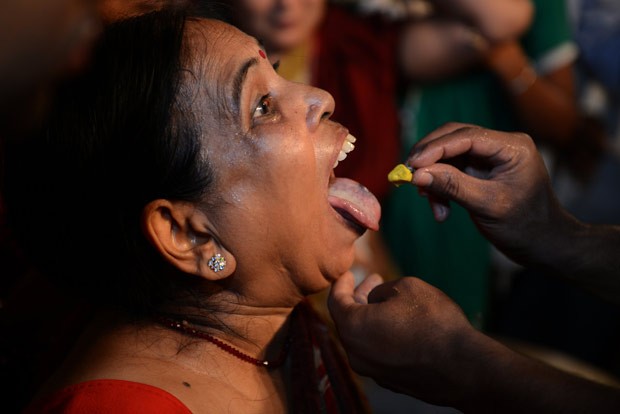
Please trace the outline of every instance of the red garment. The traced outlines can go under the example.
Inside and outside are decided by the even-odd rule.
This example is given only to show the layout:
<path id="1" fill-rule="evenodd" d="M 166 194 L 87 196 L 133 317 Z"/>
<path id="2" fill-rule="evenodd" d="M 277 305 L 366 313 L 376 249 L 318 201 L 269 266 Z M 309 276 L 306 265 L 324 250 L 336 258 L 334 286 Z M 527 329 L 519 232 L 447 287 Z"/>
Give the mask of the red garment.
<path id="1" fill-rule="evenodd" d="M 333 338 L 329 329 L 319 315 L 308 302 L 304 301 L 297 306 L 293 315 L 290 331 L 293 342 L 290 349 L 291 369 L 291 401 L 290 412 L 297 414 L 369 414 L 370 410 L 366 398 L 357 383 L 348 365 L 346 358 L 340 351 Z"/>
<path id="2" fill-rule="evenodd" d="M 127 414 L 141 413 L 150 414 L 191 414 L 190 410 L 174 396 L 163 390 L 153 386 L 129 381 L 104 379 L 89 381 L 69 386 L 55 393 L 36 402 L 25 410 L 24 414 L 46 413 L 79 414 L 87 413 L 92 414 L 104 413 Z"/>
<path id="3" fill-rule="evenodd" d="M 291 331 L 292 342 L 290 352 L 291 378 L 291 412 L 297 414 L 366 414 L 370 412 L 365 398 L 354 378 L 344 356 L 333 341 L 328 328 L 308 303 L 304 300 L 296 308 L 292 316 Z M 129 381 L 104 379 L 84 382 L 70 386 L 37 401 L 26 410 L 23 414 L 53 414 L 118 413 L 122 414 L 137 413 L 156 413 L 187 414 L 191 412 L 177 398 L 165 391 L 149 385 Z"/>
<path id="4" fill-rule="evenodd" d="M 336 101 L 336 109 L 332 119 L 342 123 L 357 139 L 356 148 L 336 170 L 337 175 L 354 179 L 367 187 L 381 200 L 390 188 L 387 178 L 388 173 L 398 161 L 400 149 L 399 138 L 399 122 L 396 102 L 399 80 L 396 54 L 399 29 L 395 24 L 383 21 L 379 16 L 366 17 L 351 13 L 340 7 L 333 6 L 328 8 L 327 14 L 318 35 L 318 43 L 312 71 L 312 84 L 331 93 Z"/>

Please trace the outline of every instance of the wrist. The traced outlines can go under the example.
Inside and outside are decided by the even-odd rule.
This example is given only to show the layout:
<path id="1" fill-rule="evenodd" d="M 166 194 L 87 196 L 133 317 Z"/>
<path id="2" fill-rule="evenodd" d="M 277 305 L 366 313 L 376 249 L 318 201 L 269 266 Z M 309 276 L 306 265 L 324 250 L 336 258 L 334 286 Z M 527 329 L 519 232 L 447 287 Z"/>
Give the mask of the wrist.
<path id="1" fill-rule="evenodd" d="M 539 253 L 535 265 L 556 272 L 565 273 L 577 264 L 573 262 L 582 256 L 580 252 L 585 251 L 579 242 L 585 238 L 581 236 L 588 234 L 588 225 L 578 220 L 562 208 L 557 208 L 555 212 L 550 214 L 549 223 L 545 232 L 539 235 L 539 242 L 536 251 Z"/>
<path id="2" fill-rule="evenodd" d="M 554 272 L 572 280 L 584 288 L 616 304 L 620 303 L 620 282 L 617 276 L 620 265 L 620 257 L 618 253 L 620 246 L 620 227 L 616 226 L 584 223 L 573 218 L 573 223 L 563 231 L 565 243 L 557 249 L 557 255 L 554 262 L 549 266 Z"/>
<path id="3" fill-rule="evenodd" d="M 504 84 L 509 91 L 516 95 L 523 94 L 533 86 L 538 77 L 537 73 L 530 63 L 528 58 L 523 51 L 520 45 L 516 42 L 506 42 L 506 43 L 498 45 L 488 54 L 486 61 L 489 67 Z"/>
<path id="4" fill-rule="evenodd" d="M 532 361 L 495 340 L 479 332 L 469 340 L 462 356 L 466 362 L 467 382 L 463 381 L 464 387 L 462 397 L 454 406 L 466 413 L 521 413 L 523 408 L 517 402 L 524 395 L 531 395 L 533 391 L 529 385 L 530 379 L 527 375 L 536 370 L 532 370 Z"/>
<path id="5" fill-rule="evenodd" d="M 536 72 L 532 66 L 526 63 L 518 74 L 512 78 L 506 81 L 507 89 L 514 95 L 521 95 L 525 93 L 534 85 L 538 78 L 538 76 Z"/>
<path id="6" fill-rule="evenodd" d="M 459 409 L 472 408 L 484 397 L 487 386 L 488 367 L 495 363 L 487 359 L 494 346 L 494 340 L 472 327 L 469 331 L 462 332 L 450 341 L 451 347 L 450 357 L 445 359 L 450 366 L 446 369 L 445 383 L 450 389 L 451 400 L 447 403 Z M 472 412 L 476 412 L 475 408 Z"/>

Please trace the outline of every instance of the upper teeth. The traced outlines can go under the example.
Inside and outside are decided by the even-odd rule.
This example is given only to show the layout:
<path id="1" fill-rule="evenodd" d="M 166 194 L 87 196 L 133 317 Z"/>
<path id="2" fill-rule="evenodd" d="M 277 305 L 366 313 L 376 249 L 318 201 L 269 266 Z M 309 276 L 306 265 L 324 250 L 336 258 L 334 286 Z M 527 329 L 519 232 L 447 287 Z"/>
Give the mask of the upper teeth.
<path id="1" fill-rule="evenodd" d="M 354 144 L 356 140 L 356 138 L 350 134 L 348 134 L 344 141 L 336 162 L 335 163 L 333 168 L 336 168 L 339 162 L 344 160 L 345 159 L 346 159 L 348 153 L 349 153 L 355 148 Z"/>

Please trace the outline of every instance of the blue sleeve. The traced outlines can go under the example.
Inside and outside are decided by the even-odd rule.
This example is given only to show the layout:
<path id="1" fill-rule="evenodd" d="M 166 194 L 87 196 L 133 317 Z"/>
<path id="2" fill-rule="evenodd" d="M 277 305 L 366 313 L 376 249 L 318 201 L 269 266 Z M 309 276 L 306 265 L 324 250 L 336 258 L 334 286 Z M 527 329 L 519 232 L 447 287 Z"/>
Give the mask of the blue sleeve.
<path id="1" fill-rule="evenodd" d="M 620 3 L 616 1 L 602 0 L 584 0 L 580 12 L 579 21 L 575 37 L 581 51 L 581 58 L 586 66 L 606 87 L 616 95 L 620 97 Z"/>

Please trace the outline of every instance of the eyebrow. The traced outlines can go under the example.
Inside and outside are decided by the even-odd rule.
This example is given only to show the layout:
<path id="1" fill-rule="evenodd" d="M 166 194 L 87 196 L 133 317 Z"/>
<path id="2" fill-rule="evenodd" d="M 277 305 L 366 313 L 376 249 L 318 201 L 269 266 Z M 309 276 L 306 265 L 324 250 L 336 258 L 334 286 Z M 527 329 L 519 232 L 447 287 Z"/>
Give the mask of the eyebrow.
<path id="1" fill-rule="evenodd" d="M 250 68 L 258 64 L 258 58 L 251 58 L 246 61 L 240 68 L 237 72 L 234 78 L 233 85 L 233 102 L 238 113 L 240 109 L 240 101 L 243 84 L 247 76 L 247 74 Z"/>

